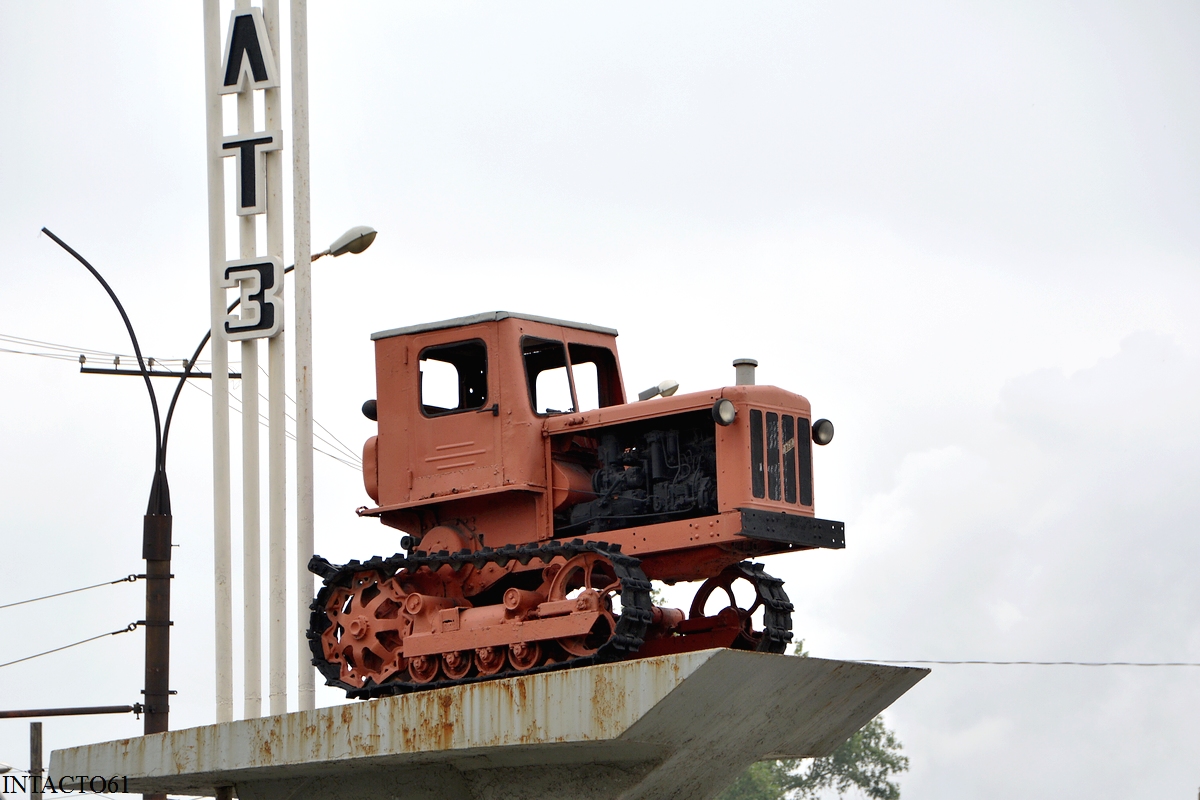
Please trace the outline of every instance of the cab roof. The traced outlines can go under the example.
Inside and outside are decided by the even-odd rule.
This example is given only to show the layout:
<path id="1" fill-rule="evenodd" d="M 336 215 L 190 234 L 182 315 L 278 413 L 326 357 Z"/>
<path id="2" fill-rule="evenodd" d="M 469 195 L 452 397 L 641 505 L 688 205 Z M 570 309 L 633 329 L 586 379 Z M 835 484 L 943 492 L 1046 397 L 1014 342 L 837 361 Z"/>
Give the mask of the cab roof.
<path id="1" fill-rule="evenodd" d="M 487 322 L 492 322 L 510 318 L 525 320 L 614 336 L 619 335 L 616 329 L 584 323 L 574 322 L 534 315 L 505 311 L 493 311 L 439 321 L 408 326 L 372 333 L 371 340 L 378 340 L 398 336 L 466 326 Z"/>

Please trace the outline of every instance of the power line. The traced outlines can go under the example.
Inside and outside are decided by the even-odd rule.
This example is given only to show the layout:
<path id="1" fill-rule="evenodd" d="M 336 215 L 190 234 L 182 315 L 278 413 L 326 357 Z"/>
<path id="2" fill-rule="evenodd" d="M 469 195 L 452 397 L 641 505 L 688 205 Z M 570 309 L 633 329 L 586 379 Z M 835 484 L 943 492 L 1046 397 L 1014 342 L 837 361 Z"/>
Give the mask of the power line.
<path id="1" fill-rule="evenodd" d="M 0 340 L 23 346 L 33 346 L 46 349 L 62 351 L 70 353 L 91 355 L 99 357 L 111 357 L 121 355 L 128 358 L 135 358 L 126 354 L 120 354 L 88 348 L 60 344 L 6 334 L 0 334 Z"/>
<path id="2" fill-rule="evenodd" d="M 340 455 L 326 451 L 314 445 L 313 450 L 326 456 L 356 471 L 360 471 L 362 467 L 361 462 L 355 463 L 348 460 Z M 189 381 L 187 385 L 211 397 L 212 395 L 209 391 L 200 386 Z M 237 413 L 242 414 L 240 398 L 231 395 L 231 398 L 237 402 L 231 405 Z M 259 417 L 259 421 L 260 425 L 266 426 L 269 421 L 267 417 L 260 412 Z M 286 438 L 292 441 L 296 440 L 294 432 L 285 430 Z"/>
<path id="3" fill-rule="evenodd" d="M 70 361 L 74 361 L 78 360 L 74 356 L 58 353 L 41 353 L 28 351 L 16 350 L 5 348 L 0 348 L 0 352 L 12 354 L 21 354 L 38 357 Z"/>
<path id="4" fill-rule="evenodd" d="M 77 646 L 86 643 L 109 636 L 117 635 L 134 631 L 137 627 L 137 623 L 131 623 L 124 628 L 95 636 L 70 644 L 8 662 L 0 664 L 0 668 L 20 663 Z"/>
<path id="5" fill-rule="evenodd" d="M 346 445 L 324 426 L 314 419 L 314 424 L 328 435 L 331 439 L 327 439 L 317 434 L 313 434 L 315 438 L 334 448 L 338 449 L 352 461 L 358 462 L 361 468 L 361 461 L 358 454 Z M 296 420 L 293 415 L 285 411 L 285 417 L 296 424 Z M 260 365 L 259 370 L 263 375 L 270 378 L 266 368 Z M 295 400 L 285 392 L 284 397 L 295 406 Z M 260 391 L 259 397 L 269 402 L 268 396 Z"/>
<path id="6" fill-rule="evenodd" d="M 136 355 L 111 352 L 55 343 L 0 333 L 0 341 L 23 348 L 34 348 L 48 352 L 36 352 L 30 349 L 0 349 L 0 352 L 75 361 L 86 363 L 88 359 L 118 360 L 123 358 L 132 361 L 136 361 Z M 173 362 L 184 363 L 187 359 L 151 357 L 146 359 L 152 370 L 154 365 L 163 365 Z"/>
<path id="7" fill-rule="evenodd" d="M 92 585 L 20 601 L 6 604 L 0 605 L 0 609 L 4 609 L 43 600 L 84 591 L 95 588 L 126 582 L 132 583 L 145 576 L 131 574 L 127 576 L 116 580 Z"/>
<path id="8" fill-rule="evenodd" d="M 345 452 L 332 453 L 315 446 L 312 448 L 317 452 L 324 454 L 360 472 L 363 464 L 356 454 L 352 453 L 347 457 Z M 239 414 L 243 413 L 243 401 L 241 397 L 231 395 L 235 409 Z M 269 427 L 270 421 L 268 416 L 260 411 L 259 416 L 260 426 Z M 285 437 L 293 442 L 297 439 L 294 431 L 287 430 L 285 425 Z M 337 447 L 318 435 L 314 435 L 315 439 L 324 443 L 337 450 Z M 295 422 L 295 418 L 285 412 L 285 417 Z M 259 392 L 260 399 L 268 400 L 267 396 Z M 207 394 L 210 394 L 201 387 L 195 386 Z"/>
<path id="9" fill-rule="evenodd" d="M 313 421 L 315 425 L 327 434 L 342 447 L 344 451 L 352 455 L 356 461 L 358 461 L 361 468 L 361 458 L 358 452 L 355 451 L 347 446 L 322 424 L 314 418 Z"/>
<path id="10" fill-rule="evenodd" d="M 42 348 L 51 352 L 38 352 L 6 348 L 0 348 L 0 353 L 17 354 L 83 363 L 90 357 L 94 359 L 112 359 L 117 364 L 121 358 L 135 361 L 137 356 L 59 344 L 5 334 L 0 334 L 0 342 L 15 344 L 22 347 Z M 327 434 L 329 439 L 315 434 L 315 438 L 336 452 L 329 452 L 318 447 L 312 449 L 358 471 L 362 470 L 362 463 L 358 454 L 318 421 L 314 420 L 315 425 Z M 152 373 L 155 365 L 164 365 L 176 361 L 187 365 L 188 359 L 147 357 L 146 361 Z M 189 380 L 188 385 L 200 390 L 211 397 L 211 393 Z M 211 361 L 198 359 L 193 368 L 211 364 Z M 265 425 L 270 421 L 260 413 L 260 423 Z M 287 438 L 294 441 L 295 433 L 284 431 Z M 294 405 L 296 401 L 285 393 L 285 397 Z M 285 413 L 288 419 L 295 421 L 294 416 Z M 260 392 L 260 397 L 267 397 Z M 260 371 L 266 371 L 260 366 Z"/>

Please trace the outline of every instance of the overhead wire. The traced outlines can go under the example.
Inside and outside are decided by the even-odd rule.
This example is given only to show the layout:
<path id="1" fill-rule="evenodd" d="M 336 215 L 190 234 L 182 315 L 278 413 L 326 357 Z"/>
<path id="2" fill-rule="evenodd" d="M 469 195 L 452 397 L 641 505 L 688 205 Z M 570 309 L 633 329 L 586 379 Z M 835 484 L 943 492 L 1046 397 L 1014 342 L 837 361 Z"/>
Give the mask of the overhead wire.
<path id="1" fill-rule="evenodd" d="M 14 354 L 20 354 L 38 357 L 71 361 L 76 361 L 75 357 L 69 355 L 56 353 L 41 353 L 26 351 L 16 350 L 5 348 L 0 348 L 0 352 Z"/>
<path id="2" fill-rule="evenodd" d="M 39 653 L 4 663 L 0 663 L 0 668 L 10 666 L 74 647 L 109 636 L 119 635 L 119 634 L 131 632 L 138 627 L 137 623 L 131 623 L 121 629 L 101 634 L 76 642 Z"/>
<path id="3" fill-rule="evenodd" d="M 361 470 L 363 464 L 356 454 L 351 453 L 348 457 L 345 452 L 332 453 L 318 448 L 314 444 L 313 449 L 357 470 Z M 232 405 L 239 414 L 242 413 L 242 397 L 235 395 L 231 395 Z M 260 426 L 269 427 L 270 423 L 269 416 L 260 410 L 259 415 Z M 294 430 L 287 430 L 285 425 L 285 436 L 293 442 L 298 441 Z M 314 434 L 314 438 L 337 450 L 338 448 L 323 438 Z M 292 420 L 295 424 L 295 418 L 285 412 L 286 418 Z M 267 396 L 259 392 L 260 399 L 268 400 Z"/>
<path id="4" fill-rule="evenodd" d="M 0 352 L 4 352 L 75 361 L 86 363 L 88 358 L 110 360 L 126 359 L 132 363 L 136 361 L 136 355 L 99 350 L 69 345 L 64 345 L 40 340 L 0 333 L 0 341 L 20 347 L 46 350 L 51 352 L 34 352 L 28 349 L 21 350 L 0 348 Z M 151 369 L 157 365 L 164 365 L 176 362 L 183 363 L 188 359 L 176 358 L 166 358 L 146 356 L 147 362 Z M 198 364 L 209 364 L 209 361 L 199 361 Z"/>
<path id="5" fill-rule="evenodd" d="M 360 468 L 357 464 L 351 462 L 338 454 L 329 452 L 313 445 L 314 450 L 356 470 Z M 231 394 L 230 397 L 232 410 L 239 414 L 243 413 L 241 398 Z M 260 411 L 258 416 L 260 425 L 265 427 L 269 426 L 269 418 Z M 189 383 L 189 385 L 211 397 L 211 392 L 198 385 Z M 285 437 L 294 442 L 296 438 L 294 432 L 285 429 Z"/>
<path id="6" fill-rule="evenodd" d="M 314 445 L 313 450 L 337 461 L 354 470 L 361 470 L 361 462 L 354 463 L 337 454 L 326 451 Z M 231 406 L 238 415 L 242 413 L 240 398 L 231 395 Z M 201 386 L 189 381 L 188 385 L 210 397 L 213 395 Z M 260 412 L 259 417 L 260 425 L 266 426 L 270 423 L 268 418 Z M 297 440 L 294 432 L 285 430 L 286 438 L 292 441 Z"/>
<path id="7" fill-rule="evenodd" d="M 326 428 L 314 419 L 314 424 L 331 437 L 327 439 L 314 433 L 315 438 L 336 449 L 340 449 L 342 453 L 361 467 L 361 460 L 358 454 L 346 445 Z M 294 408 L 296 404 L 294 399 L 285 391 L 284 395 Z M 296 420 L 295 416 L 285 411 L 285 417 L 295 424 Z M 259 370 L 264 376 L 270 378 L 266 368 L 260 365 Z M 269 402 L 269 397 L 260 390 L 259 397 Z"/>
<path id="8" fill-rule="evenodd" d="M 0 334 L 0 341 L 25 347 L 46 349 L 51 352 L 38 352 L 5 348 L 0 348 L 0 353 L 20 354 L 59 360 L 86 362 L 87 357 L 119 360 L 123 358 L 133 361 L 137 358 L 132 355 L 59 344 L 5 334 Z M 315 433 L 313 437 L 337 452 L 330 452 L 314 446 L 315 451 L 334 459 L 355 470 L 361 470 L 362 462 L 358 454 L 339 439 L 326 427 L 314 419 L 314 425 L 326 434 L 328 438 Z M 147 362 L 151 367 L 176 362 L 186 364 L 189 359 L 148 357 Z M 189 380 L 189 385 L 212 397 L 211 393 Z M 211 365 L 211 361 L 198 359 L 193 367 Z M 260 424 L 269 424 L 269 419 L 260 413 Z M 296 438 L 294 433 L 285 431 L 286 437 L 294 442 Z M 295 405 L 294 399 L 285 393 L 286 399 Z M 287 414 L 287 418 L 295 422 L 295 416 Z M 267 398 L 260 392 L 261 397 Z M 260 365 L 260 370 L 265 371 Z"/>
<path id="9" fill-rule="evenodd" d="M 319 428 L 335 441 L 339 443 L 345 451 L 353 455 L 361 467 L 361 458 L 358 453 L 347 446 L 322 424 L 314 418 L 313 421 L 315 426 Z"/>
<path id="10" fill-rule="evenodd" d="M 0 334 L 0 340 L 24 346 L 34 346 L 52 350 L 98 356 L 114 356 L 121 355 L 128 358 L 133 358 L 132 355 L 115 353 L 111 352 L 69 345 L 65 345 L 24 337 L 20 337 L 7 334 Z"/>
<path id="11" fill-rule="evenodd" d="M 126 582 L 132 583 L 145 576 L 134 574 L 129 574 L 127 576 L 114 580 L 42 596 L 6 604 L 0 605 L 0 609 L 4 609 L 35 602 L 42 600 L 71 594 L 105 586 L 113 585 Z"/>

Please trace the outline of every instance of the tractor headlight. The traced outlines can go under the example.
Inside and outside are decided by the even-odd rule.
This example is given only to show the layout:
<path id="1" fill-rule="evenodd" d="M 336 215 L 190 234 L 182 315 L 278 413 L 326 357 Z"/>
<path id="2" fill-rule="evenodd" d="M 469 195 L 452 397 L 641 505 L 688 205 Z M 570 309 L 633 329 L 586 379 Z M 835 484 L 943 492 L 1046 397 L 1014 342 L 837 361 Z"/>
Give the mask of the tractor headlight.
<path id="1" fill-rule="evenodd" d="M 716 401 L 712 408 L 712 415 L 715 422 L 720 425 L 725 426 L 731 425 L 735 421 L 737 414 L 736 406 L 728 399 L 723 398 Z"/>
<path id="2" fill-rule="evenodd" d="M 834 436 L 834 427 L 832 422 L 827 419 L 820 419 L 812 424 L 812 438 L 815 443 L 822 446 L 829 444 L 832 440 Z"/>

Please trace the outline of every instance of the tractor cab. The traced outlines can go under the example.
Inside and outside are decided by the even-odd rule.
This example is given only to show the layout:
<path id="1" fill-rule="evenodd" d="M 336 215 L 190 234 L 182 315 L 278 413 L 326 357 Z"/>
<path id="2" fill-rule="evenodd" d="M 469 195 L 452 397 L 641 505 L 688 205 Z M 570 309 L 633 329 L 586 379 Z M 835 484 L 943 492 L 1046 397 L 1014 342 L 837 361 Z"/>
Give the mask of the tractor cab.
<path id="1" fill-rule="evenodd" d="M 376 348 L 378 436 L 369 439 L 364 450 L 364 477 L 368 493 L 380 506 L 367 513 L 389 520 L 391 513 L 450 498 L 461 499 L 505 492 L 542 492 L 548 484 L 543 451 L 543 422 L 549 418 L 625 404 L 625 396 L 616 349 L 616 330 L 599 326 L 499 311 L 373 333 Z"/>

